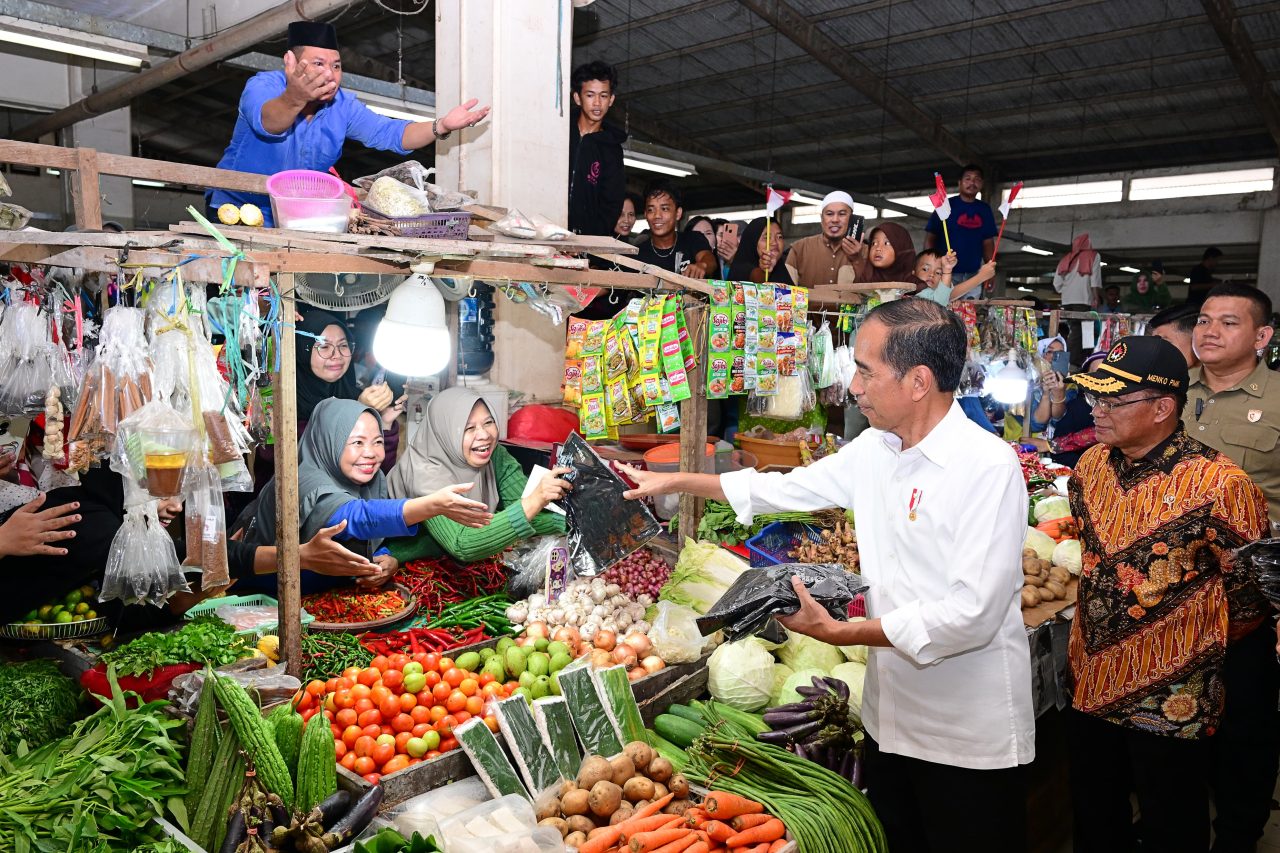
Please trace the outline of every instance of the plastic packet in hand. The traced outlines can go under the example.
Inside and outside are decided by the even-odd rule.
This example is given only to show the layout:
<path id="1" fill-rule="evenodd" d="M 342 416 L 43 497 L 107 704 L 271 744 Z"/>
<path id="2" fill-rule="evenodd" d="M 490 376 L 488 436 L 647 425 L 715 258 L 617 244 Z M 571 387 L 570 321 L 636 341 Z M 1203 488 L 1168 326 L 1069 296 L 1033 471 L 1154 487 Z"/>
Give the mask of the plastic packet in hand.
<path id="1" fill-rule="evenodd" d="M 1238 569 L 1244 565 L 1250 567 L 1256 573 L 1261 591 L 1274 608 L 1280 611 L 1280 538 L 1268 538 L 1252 542 L 1235 551 L 1234 555 Z"/>
<path id="2" fill-rule="evenodd" d="M 509 577 L 507 590 L 512 599 L 521 599 L 545 590 L 547 581 L 548 562 L 556 548 L 567 552 L 567 544 L 564 536 L 554 535 L 545 535 L 521 542 L 503 556 L 503 561 L 512 571 Z M 574 573 L 570 570 L 564 580 L 564 584 L 572 580 Z"/>
<path id="3" fill-rule="evenodd" d="M 741 574 L 708 612 L 697 619 L 698 628 L 705 636 L 723 628 L 727 640 L 732 641 L 755 634 L 771 642 L 785 642 L 786 636 L 773 616 L 794 614 L 799 608 L 799 600 L 791 582 L 793 576 L 799 577 L 815 600 L 836 619 L 845 620 L 849 603 L 869 587 L 860 575 L 848 572 L 841 564 L 813 564 L 792 563 L 749 569 Z"/>
<path id="4" fill-rule="evenodd" d="M 648 634 L 654 651 L 666 664 L 691 663 L 699 659 L 704 641 L 697 620 L 698 614 L 691 608 L 663 600 L 657 603 L 657 611 Z"/>
<path id="5" fill-rule="evenodd" d="M 572 432 L 557 453 L 553 467 L 568 467 L 573 469 L 563 477 L 574 486 L 560 502 L 566 512 L 570 567 L 579 576 L 592 576 L 607 569 L 661 532 L 661 526 L 643 502 L 624 499 L 623 494 L 629 487 L 595 452 L 579 434 Z"/>

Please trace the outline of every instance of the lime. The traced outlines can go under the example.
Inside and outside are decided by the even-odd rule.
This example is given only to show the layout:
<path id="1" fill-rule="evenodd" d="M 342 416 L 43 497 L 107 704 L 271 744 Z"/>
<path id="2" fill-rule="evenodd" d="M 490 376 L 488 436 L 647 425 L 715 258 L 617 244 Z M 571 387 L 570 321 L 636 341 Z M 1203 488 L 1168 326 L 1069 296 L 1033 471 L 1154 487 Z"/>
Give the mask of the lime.
<path id="1" fill-rule="evenodd" d="M 90 609 L 84 614 L 86 619 L 90 620 L 98 618 L 95 610 Z"/>
<path id="2" fill-rule="evenodd" d="M 39 615 L 37 610 L 34 609 L 25 616 L 23 621 L 30 623 L 31 622 L 37 622 L 39 618 Z"/>
<path id="3" fill-rule="evenodd" d="M 69 611 L 63 610 L 57 614 L 54 621 L 57 623 L 69 623 L 73 621 L 73 616 Z"/>
<path id="4" fill-rule="evenodd" d="M 75 589 L 66 594 L 64 601 L 65 604 L 69 609 L 81 601 L 83 597 L 81 592 L 79 589 Z"/>
<path id="5" fill-rule="evenodd" d="M 57 604 L 52 607 L 51 613 L 55 616 L 67 610 L 66 609 L 65 606 L 61 604 Z"/>
<path id="6" fill-rule="evenodd" d="M 84 599 L 91 600 L 95 595 L 95 589 L 90 585 L 86 584 L 80 588 L 80 592 Z"/>
<path id="7" fill-rule="evenodd" d="M 70 621 L 77 622 L 81 622 L 85 621 L 86 617 L 82 614 L 77 614 L 72 616 L 72 620 Z"/>
<path id="8" fill-rule="evenodd" d="M 78 615 L 87 613 L 90 609 L 88 603 L 80 600 L 73 608 L 73 612 Z"/>
<path id="9" fill-rule="evenodd" d="M 53 605 L 49 604 L 46 604 L 39 607 L 37 613 L 39 619 L 43 621 L 47 622 L 53 614 Z"/>

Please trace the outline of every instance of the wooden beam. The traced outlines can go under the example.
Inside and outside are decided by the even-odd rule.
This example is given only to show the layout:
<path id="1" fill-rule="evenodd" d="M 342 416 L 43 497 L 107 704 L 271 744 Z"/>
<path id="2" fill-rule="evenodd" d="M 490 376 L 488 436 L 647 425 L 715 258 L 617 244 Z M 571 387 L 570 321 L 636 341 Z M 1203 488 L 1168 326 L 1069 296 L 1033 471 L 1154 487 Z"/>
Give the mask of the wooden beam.
<path id="1" fill-rule="evenodd" d="M 97 173 L 160 181 L 202 187 L 216 187 L 254 193 L 265 193 L 266 175 L 218 169 L 95 151 L 91 149 L 78 149 L 9 140 L 0 140 L 0 162 L 78 171 L 85 161 L 80 156 L 79 151 L 93 151 Z M 96 188 L 97 174 L 94 179 Z"/>
<path id="2" fill-rule="evenodd" d="M 685 321 L 690 333 L 698 366 L 687 374 L 691 397 L 680 404 L 681 429 L 680 434 L 680 472 L 704 473 L 706 461 L 705 448 L 707 440 L 707 399 L 705 391 L 706 336 L 705 331 L 707 308 L 705 304 L 695 303 L 685 305 Z M 679 500 L 678 525 L 680 536 L 696 538 L 696 530 L 705 508 L 705 499 L 682 493 Z"/>
<path id="3" fill-rule="evenodd" d="M 1277 100 L 1266 70 L 1259 60 L 1250 36 L 1239 19 L 1232 0 L 1200 0 L 1210 21 L 1229 58 L 1263 120 L 1274 142 L 1280 148 L 1280 104 Z"/>
<path id="4" fill-rule="evenodd" d="M 564 286 L 597 287 L 646 290 L 663 288 L 663 281 L 650 269 L 644 270 L 644 275 L 606 270 L 577 270 L 548 267 L 537 267 L 535 271 L 525 264 L 491 260 L 447 260 L 437 261 L 435 274 L 456 277 L 470 277 L 483 281 L 498 282 L 511 281 Z"/>
<path id="5" fill-rule="evenodd" d="M 741 4 L 769 23 L 785 36 L 866 97 L 879 105 L 903 126 L 915 132 L 945 155 L 959 164 L 974 162 L 982 164 L 989 177 L 996 171 L 981 154 L 969 148 L 963 141 L 948 130 L 939 119 L 916 106 L 912 100 L 889 85 L 888 81 L 825 34 L 807 17 L 783 0 L 738 0 Z"/>
<path id="6" fill-rule="evenodd" d="M 295 341 L 291 321 L 295 314 L 294 275 L 284 272 L 278 278 L 282 316 L 290 319 L 285 324 L 285 333 L 280 336 L 279 371 L 273 377 L 273 415 L 277 549 L 277 576 L 279 600 L 279 639 L 288 674 L 302 678 L 300 600 L 298 442 L 296 386 Z"/>
<path id="7" fill-rule="evenodd" d="M 76 166 L 71 178 L 72 199 L 76 225 L 83 229 L 101 230 L 103 224 L 101 206 L 102 201 L 98 165 L 98 153 L 95 149 L 79 148 L 75 150 L 76 158 Z"/>
<path id="8" fill-rule="evenodd" d="M 709 296 L 713 289 L 704 280 L 694 279 L 668 271 L 659 267 L 639 261 L 633 258 L 608 254 L 598 254 L 597 257 L 621 266 L 646 274 L 673 285 L 677 288 L 698 293 Z"/>
<path id="9" fill-rule="evenodd" d="M 0 232 L 0 261 L 77 268 L 101 272 L 115 272 L 120 270 L 121 249 L 87 246 L 68 248 L 20 242 L 22 232 Z M 125 259 L 128 264 L 143 264 L 144 275 L 159 275 L 187 260 L 189 254 L 150 250 L 129 250 Z M 206 257 L 182 265 L 183 279 L 205 283 L 221 283 L 223 278 L 221 257 Z M 255 263 L 252 259 L 236 265 L 235 284 L 242 287 L 265 286 L 269 279 L 271 269 L 263 264 Z"/>

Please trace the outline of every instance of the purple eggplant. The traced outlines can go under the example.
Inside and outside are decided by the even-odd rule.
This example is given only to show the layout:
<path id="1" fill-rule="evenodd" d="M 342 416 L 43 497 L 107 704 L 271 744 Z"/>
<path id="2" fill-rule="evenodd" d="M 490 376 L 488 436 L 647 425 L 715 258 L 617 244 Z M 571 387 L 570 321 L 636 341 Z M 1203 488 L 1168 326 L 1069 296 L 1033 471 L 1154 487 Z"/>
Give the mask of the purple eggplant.
<path id="1" fill-rule="evenodd" d="M 799 757 L 803 759 L 810 760 L 810 756 L 802 744 L 794 744 L 794 753 Z"/>
<path id="2" fill-rule="evenodd" d="M 814 704 L 810 701 L 805 701 L 776 706 L 768 709 L 765 714 L 766 718 L 769 714 L 778 713 L 787 713 L 804 711 L 808 712 L 814 710 Z"/>
<path id="3" fill-rule="evenodd" d="M 777 730 L 764 732 L 757 734 L 757 739 L 761 742 L 777 746 L 787 747 L 793 743 L 793 738 L 787 730 Z"/>
<path id="4" fill-rule="evenodd" d="M 775 710 L 763 715 L 763 722 L 773 729 L 787 728 L 823 718 L 821 714 L 815 709 L 810 708 L 806 711 L 779 712 Z"/>
<path id="5" fill-rule="evenodd" d="M 843 702 L 847 702 L 849 698 L 849 687 L 847 683 L 835 678 L 828 677 L 823 680 L 834 692 L 837 697 Z"/>
<path id="6" fill-rule="evenodd" d="M 780 731 L 788 735 L 793 741 L 800 742 L 805 740 L 822 728 L 823 724 L 821 720 L 814 720 L 780 730 Z"/>
<path id="7" fill-rule="evenodd" d="M 800 695 L 813 698 L 821 697 L 830 693 L 828 689 L 822 687 L 798 686 L 795 691 Z"/>
<path id="8" fill-rule="evenodd" d="M 854 760 L 853 770 L 850 775 L 852 785 L 860 790 L 864 788 L 863 781 L 863 760 L 861 756 L 857 756 Z"/>

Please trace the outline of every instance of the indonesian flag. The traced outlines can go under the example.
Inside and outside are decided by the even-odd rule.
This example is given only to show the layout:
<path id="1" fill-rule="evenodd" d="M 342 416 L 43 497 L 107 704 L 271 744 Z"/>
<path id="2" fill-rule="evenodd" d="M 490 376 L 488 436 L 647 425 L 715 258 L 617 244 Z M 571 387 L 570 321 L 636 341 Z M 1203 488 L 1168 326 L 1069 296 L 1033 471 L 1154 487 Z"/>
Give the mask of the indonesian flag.
<path id="1" fill-rule="evenodd" d="M 1019 181 L 1010 189 L 1008 197 L 999 207 L 1002 217 L 1007 219 L 1010 212 L 1012 203 L 1023 186 L 1023 182 Z"/>
<path id="2" fill-rule="evenodd" d="M 951 212 L 946 187 L 940 174 L 935 171 L 935 179 L 936 191 L 928 197 L 940 220 L 948 220 Z"/>
<path id="3" fill-rule="evenodd" d="M 793 191 L 778 191 L 771 186 L 767 188 L 766 197 L 766 211 L 768 216 L 771 216 L 791 199 Z"/>

